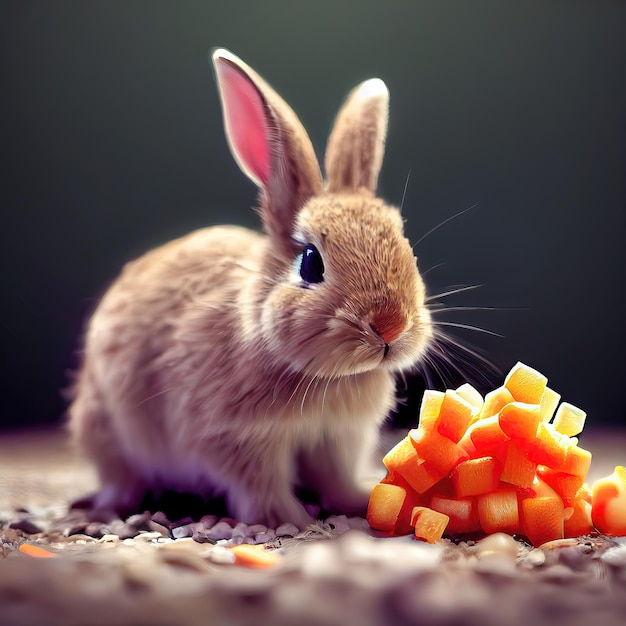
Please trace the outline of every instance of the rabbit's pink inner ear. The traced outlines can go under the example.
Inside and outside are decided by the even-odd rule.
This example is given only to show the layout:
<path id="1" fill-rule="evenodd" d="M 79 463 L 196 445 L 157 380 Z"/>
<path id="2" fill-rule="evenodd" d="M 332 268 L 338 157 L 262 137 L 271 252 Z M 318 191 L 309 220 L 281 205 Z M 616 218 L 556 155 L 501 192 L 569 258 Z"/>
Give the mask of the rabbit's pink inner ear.
<path id="1" fill-rule="evenodd" d="M 267 137 L 267 124 L 264 108 L 264 103 L 257 89 L 244 74 L 227 60 L 219 59 L 216 66 L 222 100 L 225 126 L 233 154 L 242 170 L 255 182 L 260 185 L 267 185 L 270 175 L 270 155 Z"/>

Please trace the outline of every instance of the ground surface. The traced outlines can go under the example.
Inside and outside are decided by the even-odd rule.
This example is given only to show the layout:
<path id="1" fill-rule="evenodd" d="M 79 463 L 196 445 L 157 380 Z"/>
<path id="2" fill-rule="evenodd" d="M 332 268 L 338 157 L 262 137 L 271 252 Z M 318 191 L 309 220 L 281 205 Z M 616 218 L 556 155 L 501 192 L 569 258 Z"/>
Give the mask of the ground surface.
<path id="1" fill-rule="evenodd" d="M 112 519 L 88 523 L 81 511 L 68 512 L 68 503 L 95 488 L 95 478 L 89 466 L 70 451 L 63 433 L 56 431 L 0 436 L 0 625 L 49 624 L 110 624 L 155 625 L 186 624 L 424 624 L 548 624 L 588 625 L 594 620 L 607 625 L 626 623 L 626 541 L 593 536 L 537 550 L 512 540 L 430 546 L 406 538 L 384 539 L 370 537 L 362 520 L 337 517 L 310 529 L 249 527 L 215 516 L 171 522 L 163 515 L 139 515 L 127 520 Z M 594 453 L 591 481 L 626 461 L 626 432 L 586 433 L 580 444 Z M 271 567 L 257 571 L 229 563 L 234 555 L 225 547 L 239 542 L 264 543 Z M 18 550 L 25 543 L 47 548 L 56 558 L 33 558 Z"/>

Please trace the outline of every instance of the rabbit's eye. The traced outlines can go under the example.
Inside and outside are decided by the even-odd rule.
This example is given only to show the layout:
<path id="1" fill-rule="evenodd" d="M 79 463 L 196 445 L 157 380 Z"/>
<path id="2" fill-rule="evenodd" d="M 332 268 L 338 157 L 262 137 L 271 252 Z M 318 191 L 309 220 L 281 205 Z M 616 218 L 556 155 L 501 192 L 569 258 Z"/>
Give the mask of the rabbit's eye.
<path id="1" fill-rule="evenodd" d="M 316 247 L 311 244 L 307 244 L 300 256 L 300 265 L 299 270 L 302 280 L 306 283 L 319 283 L 323 281 L 324 265 L 320 254 Z"/>

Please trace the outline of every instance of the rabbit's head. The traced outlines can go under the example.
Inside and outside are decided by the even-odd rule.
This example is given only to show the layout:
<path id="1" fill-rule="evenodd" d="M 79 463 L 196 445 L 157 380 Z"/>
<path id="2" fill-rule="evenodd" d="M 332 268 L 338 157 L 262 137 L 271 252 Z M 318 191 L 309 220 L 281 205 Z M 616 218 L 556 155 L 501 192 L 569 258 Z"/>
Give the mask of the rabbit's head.
<path id="1" fill-rule="evenodd" d="M 241 301 L 245 332 L 257 332 L 276 367 L 317 377 L 345 376 L 380 368 L 399 372 L 417 363 L 432 334 L 429 310 L 425 307 L 425 291 L 412 249 L 403 232 L 403 220 L 399 212 L 375 196 L 383 156 L 388 114 L 388 90 L 379 78 L 363 82 L 350 95 L 337 116 L 325 155 L 326 182 L 323 181 L 310 139 L 293 111 L 268 84 L 241 60 L 221 48 L 212 54 L 222 101 L 226 133 L 233 155 L 244 173 L 260 188 L 260 213 L 268 239 L 256 286 L 250 288 Z"/>

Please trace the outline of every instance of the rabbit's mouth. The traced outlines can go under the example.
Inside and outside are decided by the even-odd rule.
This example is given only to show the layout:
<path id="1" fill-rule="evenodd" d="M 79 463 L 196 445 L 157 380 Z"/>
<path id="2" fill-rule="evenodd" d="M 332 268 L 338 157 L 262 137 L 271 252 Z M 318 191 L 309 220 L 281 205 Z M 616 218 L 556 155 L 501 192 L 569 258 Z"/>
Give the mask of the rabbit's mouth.
<path id="1" fill-rule="evenodd" d="M 364 323 L 352 317 L 339 316 L 332 319 L 324 330 L 316 334 L 314 341 L 300 344 L 299 358 L 308 358 L 300 369 L 310 375 L 333 378 L 353 375 L 379 369 L 397 372 L 412 368 L 421 358 L 425 352 L 430 338 L 430 325 L 412 321 L 406 322 L 404 328 L 386 333 L 369 321 Z"/>

